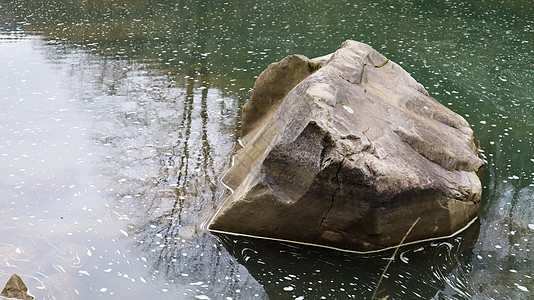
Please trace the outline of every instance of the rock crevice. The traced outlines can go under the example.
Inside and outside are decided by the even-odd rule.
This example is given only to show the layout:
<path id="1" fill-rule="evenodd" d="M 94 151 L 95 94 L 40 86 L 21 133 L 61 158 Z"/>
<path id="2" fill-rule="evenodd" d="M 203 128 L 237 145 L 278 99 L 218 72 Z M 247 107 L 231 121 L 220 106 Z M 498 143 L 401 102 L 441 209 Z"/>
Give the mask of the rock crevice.
<path id="1" fill-rule="evenodd" d="M 328 208 L 325 212 L 321 219 L 319 226 L 316 232 L 317 232 L 318 236 L 321 232 L 321 230 L 324 226 L 328 217 L 329 212 L 331 211 L 334 205 L 337 195 L 341 190 L 341 183 L 339 177 L 341 170 L 345 161 L 344 157 L 341 162 L 340 161 L 339 166 L 335 174 L 333 179 L 333 183 L 336 187 L 333 193 L 332 193 L 330 206 Z"/>

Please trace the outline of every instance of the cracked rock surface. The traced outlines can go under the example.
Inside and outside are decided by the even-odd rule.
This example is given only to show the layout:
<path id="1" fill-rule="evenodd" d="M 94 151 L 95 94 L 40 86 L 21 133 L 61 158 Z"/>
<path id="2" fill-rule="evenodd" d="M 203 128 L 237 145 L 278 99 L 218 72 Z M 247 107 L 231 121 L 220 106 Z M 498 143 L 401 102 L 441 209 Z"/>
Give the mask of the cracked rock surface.
<path id="1" fill-rule="evenodd" d="M 387 59 L 367 44 L 347 40 L 338 51 L 312 60 L 300 55 L 293 55 L 269 66 L 257 79 L 251 98 L 243 108 L 243 146 L 223 180 L 234 192 L 225 202 L 209 224 L 211 230 L 293 241 L 356 251 L 372 251 L 398 245 L 406 232 L 417 218 L 422 217 L 404 242 L 410 242 L 448 236 L 463 228 L 477 216 L 481 197 L 481 183 L 476 173 L 484 163 L 478 156 L 472 130 L 465 120 L 428 95 L 427 91 L 397 64 Z"/>

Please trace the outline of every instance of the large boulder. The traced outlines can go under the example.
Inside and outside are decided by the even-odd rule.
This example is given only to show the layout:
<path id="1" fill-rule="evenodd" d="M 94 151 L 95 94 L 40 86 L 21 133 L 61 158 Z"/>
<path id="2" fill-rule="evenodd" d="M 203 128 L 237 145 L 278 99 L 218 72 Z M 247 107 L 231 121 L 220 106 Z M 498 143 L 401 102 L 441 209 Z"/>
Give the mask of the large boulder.
<path id="1" fill-rule="evenodd" d="M 481 195 L 481 183 L 476 173 L 484 162 L 478 157 L 472 130 L 464 119 L 438 102 L 402 68 L 365 44 L 347 40 L 341 48 L 332 54 L 314 59 L 293 55 L 269 66 L 257 79 L 251 98 L 243 108 L 243 146 L 223 181 L 233 192 L 213 218 L 209 226 L 210 230 L 291 241 L 362 252 L 379 250 L 398 245 L 413 223 L 420 218 L 404 243 L 449 236 L 468 226 L 477 216 Z"/>

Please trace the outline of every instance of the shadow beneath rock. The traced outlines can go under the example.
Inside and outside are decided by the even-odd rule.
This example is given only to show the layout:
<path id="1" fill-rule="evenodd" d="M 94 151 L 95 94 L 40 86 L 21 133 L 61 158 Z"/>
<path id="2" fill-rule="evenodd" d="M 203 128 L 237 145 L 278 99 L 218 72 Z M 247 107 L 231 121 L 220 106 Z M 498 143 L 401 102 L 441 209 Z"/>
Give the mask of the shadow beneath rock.
<path id="1" fill-rule="evenodd" d="M 264 288 L 271 299 L 370 299 L 381 275 L 394 250 L 365 255 L 341 252 L 323 248 L 229 235 L 217 233 L 216 235 L 227 249 L 250 273 Z M 462 285 L 462 280 L 471 270 L 472 249 L 477 241 L 480 225 L 478 221 L 462 233 L 452 238 L 409 246 L 401 247 L 381 283 L 378 296 L 390 299 L 403 299 L 414 298 L 429 299 L 440 294 L 440 291 L 451 288 L 456 290 L 458 294 L 467 298 L 472 294 L 470 287 Z"/>

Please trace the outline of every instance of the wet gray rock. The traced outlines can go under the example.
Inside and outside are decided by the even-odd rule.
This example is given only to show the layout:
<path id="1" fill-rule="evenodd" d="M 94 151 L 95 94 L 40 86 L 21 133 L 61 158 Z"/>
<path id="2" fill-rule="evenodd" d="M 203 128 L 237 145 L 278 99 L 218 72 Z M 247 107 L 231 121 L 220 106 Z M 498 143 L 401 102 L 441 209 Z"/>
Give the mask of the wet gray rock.
<path id="1" fill-rule="evenodd" d="M 459 231 L 477 217 L 481 196 L 481 183 L 476 173 L 484 163 L 478 156 L 472 130 L 464 119 L 438 102 L 402 68 L 365 44 L 348 40 L 333 54 L 313 59 L 298 55 L 289 56 L 269 66 L 257 79 L 252 96 L 243 109 L 243 146 L 223 181 L 234 191 L 210 222 L 210 230 L 307 243 L 355 251 L 374 251 L 397 245 L 415 220 L 421 218 L 404 243 L 448 236 Z"/>
<path id="2" fill-rule="evenodd" d="M 28 289 L 22 280 L 17 274 L 13 274 L 8 281 L 6 285 L 0 294 L 0 296 L 14 299 L 27 300 L 33 300 L 34 297 L 27 294 Z"/>

